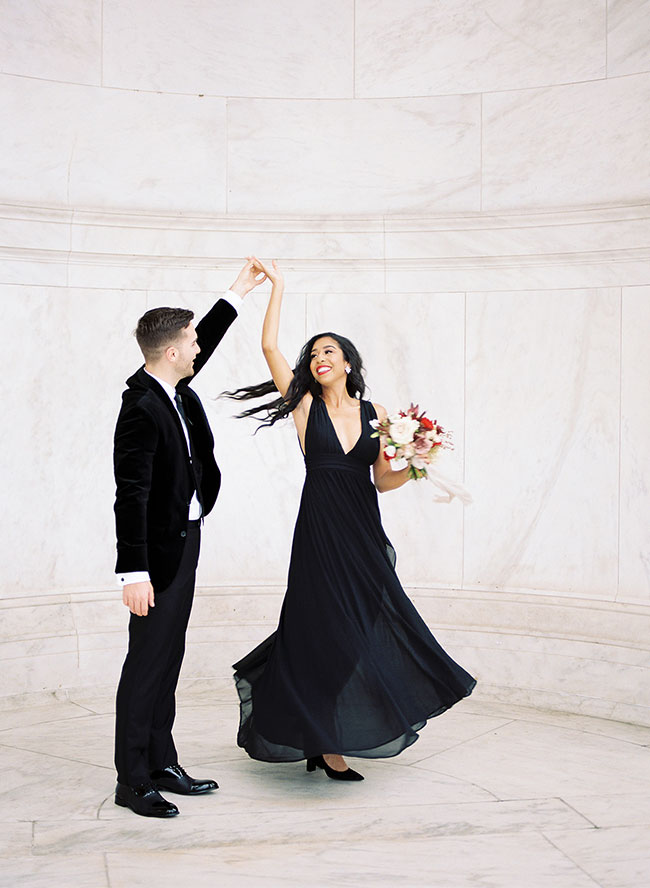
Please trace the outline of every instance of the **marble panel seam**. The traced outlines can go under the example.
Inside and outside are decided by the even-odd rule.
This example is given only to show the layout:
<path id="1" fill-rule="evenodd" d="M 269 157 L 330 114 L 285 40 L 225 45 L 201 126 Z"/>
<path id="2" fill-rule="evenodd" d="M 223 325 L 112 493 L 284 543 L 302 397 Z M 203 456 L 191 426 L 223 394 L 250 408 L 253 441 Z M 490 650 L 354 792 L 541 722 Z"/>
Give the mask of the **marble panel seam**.
<path id="1" fill-rule="evenodd" d="M 650 218 L 650 204 L 646 201 L 615 204 L 598 204 L 588 207 L 559 206 L 555 208 L 511 209 L 496 212 L 442 212 L 434 216 L 429 213 L 303 214 L 229 214 L 143 210 L 129 210 L 50 206 L 19 202 L 0 201 L 0 218 L 52 222 L 71 222 L 80 227 L 150 227 L 154 225 L 163 229 L 198 230 L 248 232 L 252 226 L 271 232 L 370 231 L 381 232 L 385 226 L 386 232 L 445 230 L 454 231 L 475 230 L 530 227 L 555 227 L 545 220 L 555 218 L 558 227 L 589 223 L 607 223 Z"/>
<path id="2" fill-rule="evenodd" d="M 453 803 L 454 810 L 461 808 L 484 807 L 518 809 L 528 803 L 536 807 L 566 808 L 573 811 L 582 820 L 587 821 L 583 829 L 598 829 L 582 814 L 575 810 L 560 797 L 552 795 L 521 798 L 500 798 L 481 787 L 482 791 L 491 794 L 494 798 L 475 799 L 466 801 L 462 800 Z M 327 813 L 341 811 L 357 813 L 376 810 L 377 805 L 361 805 L 350 808 L 340 803 L 330 802 L 323 799 L 323 803 L 319 810 Z M 420 809 L 424 810 L 434 807 L 452 807 L 448 800 L 419 802 L 421 801 L 407 802 L 400 800 L 398 808 L 407 810 Z M 304 808 L 288 800 L 281 810 L 286 814 L 304 814 Z M 275 807 L 269 808 L 262 807 L 256 810 L 256 815 L 277 814 L 279 809 Z M 430 769 L 426 773 L 450 777 L 462 783 L 472 781 L 464 781 L 454 775 L 449 775 Z M 209 816 L 217 818 L 231 817 L 232 812 L 221 812 Z M 190 809 L 184 810 L 184 816 L 205 817 L 204 813 L 191 814 Z M 229 759 L 239 763 L 248 759 Z M 110 799 L 110 795 L 103 800 L 102 806 Z M 203 764 L 209 765 L 211 760 L 204 760 Z M 533 827 L 530 831 L 537 832 L 538 828 Z M 489 831 L 498 833 L 499 829 Z M 74 823 L 83 823 L 80 819 Z M 413 765 L 403 765 L 408 768 Z M 219 759 L 220 764 L 224 761 Z M 37 819 L 37 823 L 42 821 Z"/>
<path id="3" fill-rule="evenodd" d="M 645 749 L 649 745 L 648 743 L 621 737 L 613 734 L 607 734 L 594 730 L 589 730 L 589 728 L 582 725 L 575 728 L 570 724 L 562 726 L 566 730 L 574 730 L 592 737 L 599 738 L 605 737 L 617 743 L 623 743 L 628 745 Z M 525 725 L 537 726 L 541 723 L 537 720 L 523 716 L 523 717 L 512 720 Z M 616 722 L 616 719 L 607 719 L 610 721 Z M 504 726 L 500 726 L 495 730 L 499 730 Z M 624 722 L 617 722 L 619 724 L 627 724 Z M 640 789 L 639 794 L 644 792 Z"/>
<path id="4" fill-rule="evenodd" d="M 439 754 L 448 752 L 451 750 L 456 749 L 490 734 L 500 730 L 512 724 L 516 723 L 517 719 L 506 719 L 501 724 L 493 725 L 488 729 L 465 739 L 459 741 L 458 743 L 447 746 L 415 762 L 408 763 L 415 766 L 424 761 L 429 761 L 436 758 Z M 433 719 L 428 720 L 433 722 Z"/>
<path id="5" fill-rule="evenodd" d="M 599 888 L 603 888 L 603 884 L 599 882 L 573 858 L 563 849 L 554 842 L 551 839 L 543 829 L 540 833 L 545 840 L 574 866 L 578 869 L 594 883 Z M 593 827 L 596 829 L 602 829 L 599 827 Z"/>
<path id="6" fill-rule="evenodd" d="M 499 605 L 523 605 L 548 609 L 559 608 L 571 611 L 585 611 L 587 615 L 594 612 L 633 618 L 650 615 L 650 607 L 639 600 L 624 602 L 602 597 L 592 598 L 580 593 L 559 593 L 555 590 L 516 588 L 508 589 L 466 585 L 464 589 L 454 585 L 412 585 L 405 584 L 404 588 L 410 596 L 453 604 L 495 603 Z M 119 604 L 115 588 L 108 588 L 72 590 L 64 593 L 56 592 L 51 595 L 40 591 L 32 595 L 0 597 L 0 610 L 40 607 L 59 607 L 68 605 Z M 260 585 L 247 583 L 242 585 L 226 584 L 220 587 L 213 584 L 197 587 L 197 598 L 205 600 L 263 596 L 269 598 L 284 595 L 285 583 L 272 583 Z"/>
<path id="7" fill-rule="evenodd" d="M 562 634 L 554 632 L 540 633 L 498 627 L 472 626 L 456 623 L 447 623 L 436 619 L 435 624 L 436 631 L 456 630 L 465 635 L 507 636 L 524 639 L 550 640 L 594 644 L 600 644 L 603 651 L 610 648 L 645 652 L 650 650 L 650 646 L 648 642 L 636 644 L 632 643 L 625 643 L 600 638 L 595 641 L 593 637 L 577 634 Z M 546 656 L 566 656 L 575 657 L 575 654 L 545 651 Z M 593 660 L 601 663 L 601 658 L 595 657 L 581 657 L 577 659 Z M 518 648 L 504 648 L 503 652 L 517 652 Z M 495 650 L 478 644 L 475 649 L 484 649 Z M 631 663 L 630 666 L 638 666 L 638 663 Z M 264 623 L 250 625 L 265 625 Z"/>
<path id="8" fill-rule="evenodd" d="M 47 753 L 22 746 L 19 744 L 12 744 L 4 742 L 0 742 L 0 749 L 3 748 L 17 750 L 27 753 L 45 758 L 50 758 L 72 763 L 77 764 L 81 764 L 90 768 L 97 768 L 103 771 L 114 771 L 114 767 L 110 765 L 100 765 L 96 763 L 70 757 L 58 755 L 50 752 Z"/>
<path id="9" fill-rule="evenodd" d="M 384 269 L 388 272 L 409 271 L 425 271 L 435 269 L 508 268 L 562 265 L 571 265 L 637 262 L 650 259 L 650 247 L 634 247 L 611 250 L 574 251 L 563 253 L 554 252 L 489 254 L 489 253 L 456 257 L 436 256 L 432 257 L 394 258 L 386 257 L 291 259 L 291 265 L 286 267 L 288 272 L 339 270 L 375 270 Z M 98 252 L 82 252 L 71 250 L 46 250 L 28 247 L 0 247 L 0 258 L 12 261 L 51 264 L 168 268 L 175 267 L 217 270 L 228 270 L 240 264 L 240 259 L 228 256 L 201 256 Z M 280 255 L 279 262 L 288 259 Z"/>
<path id="10" fill-rule="evenodd" d="M 537 687 L 532 685 L 525 688 L 518 686 L 510 685 L 502 683 L 494 684 L 481 683 L 481 687 L 491 688 L 508 691 L 545 694 L 561 698 L 577 700 L 581 702 L 591 702 L 615 706 L 621 702 L 625 702 L 625 705 L 637 709 L 642 713 L 646 712 L 650 714 L 650 706 L 643 705 L 632 702 L 616 700 L 607 700 L 606 698 L 573 692 L 568 692 L 552 688 Z"/>
<path id="11" fill-rule="evenodd" d="M 589 77 L 576 79 L 564 78 L 517 87 L 512 85 L 497 88 L 470 88 L 462 90 L 448 90 L 420 93 L 415 92 L 393 93 L 382 95 L 357 95 L 356 81 L 351 95 L 297 95 L 293 93 L 260 96 L 252 93 L 234 92 L 223 93 L 207 90 L 200 93 L 203 98 L 211 99 L 264 102 L 289 102 L 298 104 L 320 102 L 327 103 L 375 102 L 389 104 L 401 101 L 471 97 L 521 93 L 541 90 L 550 91 L 567 87 L 620 81 L 644 75 L 650 72 L 645 70 L 631 72 Z M 196 99 L 197 91 L 162 89 L 156 89 L 140 85 L 136 87 L 107 84 L 103 82 L 103 74 L 99 83 L 86 80 L 69 80 L 1 70 L 0 76 L 9 78 L 78 87 L 106 92 L 127 93 L 135 92 L 145 95 L 188 98 Z"/>
<path id="12" fill-rule="evenodd" d="M 592 828 L 599 829 L 598 825 L 591 820 L 587 815 L 580 811 L 562 797 L 558 797 L 568 808 L 574 811 L 577 815 L 581 817 L 588 822 Z"/>

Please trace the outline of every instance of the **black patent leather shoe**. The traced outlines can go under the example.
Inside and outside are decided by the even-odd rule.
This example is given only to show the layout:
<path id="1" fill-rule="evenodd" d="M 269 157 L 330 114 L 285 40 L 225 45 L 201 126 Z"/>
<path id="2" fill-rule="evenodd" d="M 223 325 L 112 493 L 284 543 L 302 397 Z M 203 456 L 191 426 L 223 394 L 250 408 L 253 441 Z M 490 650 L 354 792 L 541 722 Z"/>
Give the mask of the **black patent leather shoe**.
<path id="1" fill-rule="evenodd" d="M 162 769 L 151 772 L 151 780 L 157 789 L 184 795 L 195 795 L 207 793 L 219 789 L 216 781 L 208 779 L 197 779 L 190 777 L 180 765 L 174 764 Z"/>
<path id="2" fill-rule="evenodd" d="M 163 798 L 152 783 L 146 783 L 133 787 L 117 783 L 115 794 L 115 805 L 129 808 L 136 814 L 149 817 L 168 818 L 178 815 L 179 811 L 177 807 Z"/>

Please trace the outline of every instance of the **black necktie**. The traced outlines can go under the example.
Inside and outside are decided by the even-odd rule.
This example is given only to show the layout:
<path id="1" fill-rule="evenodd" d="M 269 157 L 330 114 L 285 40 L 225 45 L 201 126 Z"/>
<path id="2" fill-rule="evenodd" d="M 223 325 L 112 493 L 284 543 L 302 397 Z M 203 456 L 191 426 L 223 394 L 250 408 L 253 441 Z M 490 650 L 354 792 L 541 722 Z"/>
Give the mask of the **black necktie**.
<path id="1" fill-rule="evenodd" d="M 176 392 L 175 395 L 175 401 L 180 415 L 186 427 L 190 444 L 190 463 L 198 500 L 202 505 L 202 498 L 198 482 L 194 460 L 194 450 L 192 441 L 192 437 L 190 429 L 192 425 L 185 412 L 182 400 L 180 393 Z"/>
<path id="2" fill-rule="evenodd" d="M 184 409 L 182 399 L 180 393 L 176 391 L 175 396 L 175 401 L 177 405 L 178 411 L 184 422 L 188 431 L 188 436 L 191 423 L 188 419 Z M 190 443 L 191 441 L 191 435 L 190 437 Z"/>

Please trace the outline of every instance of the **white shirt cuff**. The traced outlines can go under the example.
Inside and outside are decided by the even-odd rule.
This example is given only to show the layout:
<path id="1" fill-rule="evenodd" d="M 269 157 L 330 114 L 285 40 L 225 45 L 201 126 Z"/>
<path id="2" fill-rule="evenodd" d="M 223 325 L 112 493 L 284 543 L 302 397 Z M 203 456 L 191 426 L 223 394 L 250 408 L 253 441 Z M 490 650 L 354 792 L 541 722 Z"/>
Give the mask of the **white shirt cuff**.
<path id="1" fill-rule="evenodd" d="M 231 304 L 236 311 L 240 310 L 243 302 L 243 298 L 229 289 L 223 294 L 222 298 Z"/>
<path id="2" fill-rule="evenodd" d="M 148 571 L 140 571 L 136 572 L 132 572 L 117 574 L 116 577 L 119 585 L 123 586 L 127 584 L 150 581 L 150 577 Z"/>

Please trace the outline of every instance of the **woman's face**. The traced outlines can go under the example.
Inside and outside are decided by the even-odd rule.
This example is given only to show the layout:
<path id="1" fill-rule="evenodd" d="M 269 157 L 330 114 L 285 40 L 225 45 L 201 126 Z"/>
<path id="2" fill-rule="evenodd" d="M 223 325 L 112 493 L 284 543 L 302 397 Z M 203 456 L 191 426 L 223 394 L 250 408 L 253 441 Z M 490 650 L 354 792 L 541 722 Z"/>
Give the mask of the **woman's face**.
<path id="1" fill-rule="evenodd" d="M 312 347 L 310 364 L 310 368 L 313 376 L 323 386 L 328 386 L 346 376 L 345 368 L 347 364 L 342 350 L 336 341 L 330 337 L 324 337 L 317 340 Z"/>

